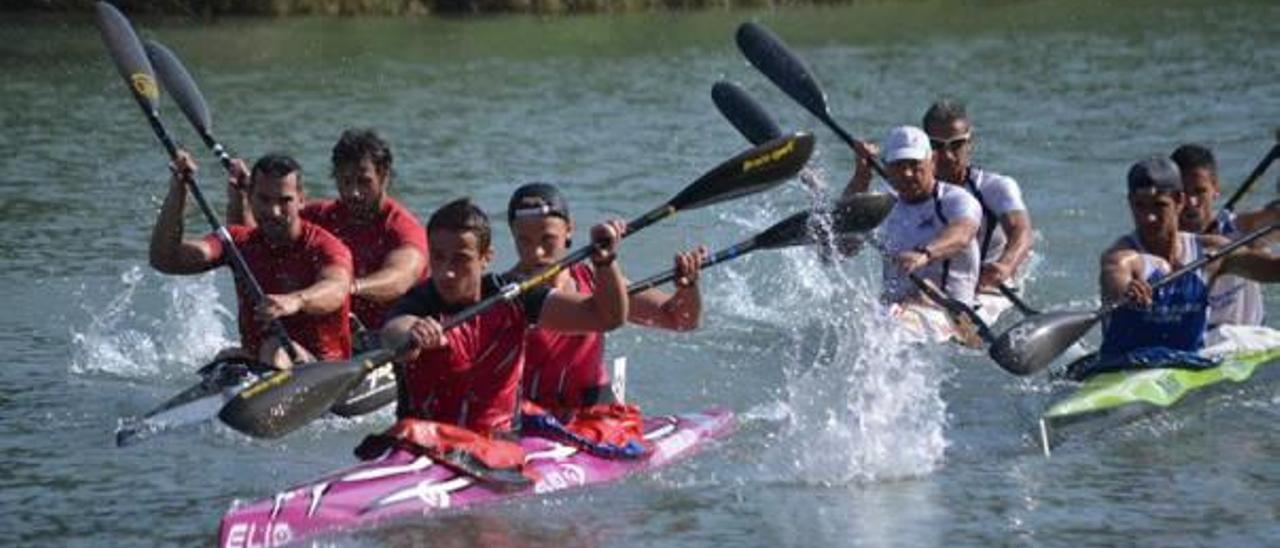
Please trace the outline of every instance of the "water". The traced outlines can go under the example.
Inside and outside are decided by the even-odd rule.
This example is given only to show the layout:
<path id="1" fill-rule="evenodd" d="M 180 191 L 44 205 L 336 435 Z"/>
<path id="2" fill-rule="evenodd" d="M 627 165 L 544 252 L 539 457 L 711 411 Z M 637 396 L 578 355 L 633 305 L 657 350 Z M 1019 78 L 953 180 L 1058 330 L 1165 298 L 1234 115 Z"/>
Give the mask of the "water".
<path id="1" fill-rule="evenodd" d="M 326 164 L 330 145 L 346 125 L 376 126 L 394 142 L 398 178 L 392 191 L 422 216 L 454 196 L 471 195 L 495 213 L 518 182 L 550 178 L 568 187 L 578 221 L 641 214 L 746 144 L 711 107 L 709 86 L 722 76 L 740 82 L 788 127 L 814 129 L 820 139 L 816 169 L 837 190 L 851 168 L 851 155 L 837 140 L 744 63 L 730 39 L 738 22 L 756 18 L 779 32 L 810 62 L 829 93 L 833 113 L 856 134 L 877 137 L 893 125 L 916 122 L 929 102 L 943 94 L 965 99 L 975 117 L 979 163 L 1020 179 L 1040 234 L 1028 295 L 1036 305 L 1095 306 L 1096 254 L 1129 227 L 1121 183 L 1129 162 L 1194 139 L 1214 147 L 1231 188 L 1269 147 L 1280 103 L 1276 21 L 1280 7 L 1271 2 L 1085 2 L 878 3 L 841 8 L 571 18 L 220 20 L 214 23 L 148 19 L 139 25 L 183 56 L 210 102 L 217 136 L 247 156 L 278 148 L 300 156 L 311 195 L 333 195 Z M 1277 391 L 1253 390 L 1040 457 L 1030 435 L 1033 418 L 1050 396 L 1046 383 L 1006 377 L 977 354 L 950 348 L 905 348 L 873 304 L 878 266 L 869 255 L 829 270 L 806 251 L 759 252 L 706 273 L 704 329 L 684 335 L 625 328 L 610 337 L 609 353 L 630 357 L 629 395 L 651 413 L 728 405 L 744 418 L 737 435 L 685 464 L 619 485 L 515 503 L 331 540 L 341 545 L 709 545 L 1278 544 Z M 111 444 L 118 417 L 140 413 L 191 383 L 190 370 L 235 337 L 229 275 L 165 278 L 146 265 L 146 242 L 165 184 L 164 157 L 114 72 L 88 19 L 7 17 L 0 24 L 0 259 L 1 344 L 8 358 L 0 383 L 0 545 L 212 544 L 219 517 L 234 498 L 256 498 L 350 462 L 349 448 L 390 416 L 318 423 L 279 442 L 251 441 L 217 425 L 164 436 L 122 451 Z M 679 216 L 627 241 L 622 261 L 635 279 L 667 266 L 677 247 L 735 243 L 810 202 L 806 191 L 794 184 L 769 194 Z M 221 205 L 219 169 L 202 150 L 202 184 Z M 171 103 L 161 111 L 181 141 L 199 144 Z M 1275 196 L 1273 174 L 1245 202 L 1254 207 Z M 511 243 L 498 226 L 498 265 L 513 261 Z M 1271 318 L 1280 314 L 1280 292 L 1269 288 Z M 191 214 L 188 232 L 204 229 L 201 218 Z"/>

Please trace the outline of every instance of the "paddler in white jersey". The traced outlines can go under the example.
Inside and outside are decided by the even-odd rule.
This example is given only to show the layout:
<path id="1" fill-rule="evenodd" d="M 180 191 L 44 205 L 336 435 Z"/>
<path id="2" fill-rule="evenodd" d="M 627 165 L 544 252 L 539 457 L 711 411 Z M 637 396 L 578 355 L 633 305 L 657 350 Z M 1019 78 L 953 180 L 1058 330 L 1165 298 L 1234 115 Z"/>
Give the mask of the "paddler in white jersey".
<path id="1" fill-rule="evenodd" d="M 1179 220 L 1180 230 L 1200 234 L 1215 234 L 1234 238 L 1280 220 L 1280 201 L 1274 201 L 1264 209 L 1239 214 L 1226 210 L 1215 216 L 1215 201 L 1220 195 L 1220 186 L 1215 159 L 1210 149 L 1198 144 L 1184 144 L 1174 151 L 1170 158 L 1179 166 L 1183 191 L 1187 201 Z M 1209 324 L 1211 328 L 1224 324 L 1247 325 L 1263 325 L 1265 312 L 1260 284 L 1232 275 L 1222 275 L 1213 281 L 1209 297 L 1210 309 Z M 1260 247 L 1267 246 L 1265 238 L 1253 245 Z"/>
<path id="2" fill-rule="evenodd" d="M 960 302 L 973 306 L 979 271 L 978 246 L 975 235 L 981 222 L 981 207 L 976 199 L 958 186 L 940 183 L 937 179 L 928 136 L 921 129 L 911 126 L 901 126 L 891 130 L 883 144 L 888 182 L 898 199 L 892 210 L 877 230 L 877 239 L 883 243 L 886 254 L 883 269 L 883 299 L 889 304 L 933 304 L 921 295 L 907 274 L 914 273 Z M 858 155 L 857 171 L 846 192 L 864 191 L 869 187 L 871 176 L 867 155 Z M 863 143 L 872 156 L 876 154 L 875 145 Z"/>
<path id="3" fill-rule="evenodd" d="M 974 166 L 971 162 L 974 141 L 972 125 L 964 105 L 958 102 L 944 99 L 932 104 L 923 116 L 923 129 L 928 136 L 938 179 L 964 188 L 978 200 L 982 210 L 982 221 L 976 236 L 979 247 L 980 264 L 979 289 L 994 292 L 997 285 L 1013 282 L 1013 278 L 1030 254 L 1033 241 L 1033 226 L 1018 183 L 1012 178 Z"/>
<path id="4" fill-rule="evenodd" d="M 1151 348 L 1195 352 L 1203 347 L 1208 315 L 1209 281 L 1222 274 L 1231 274 L 1268 283 L 1280 281 L 1280 258 L 1260 249 L 1245 247 L 1153 291 L 1151 285 L 1177 268 L 1196 260 L 1229 242 L 1225 237 L 1179 231 L 1179 223 L 1187 199 L 1182 189 L 1182 177 L 1176 164 L 1166 158 L 1152 158 L 1133 164 L 1128 175 L 1128 202 L 1136 230 L 1114 243 L 1101 257 L 1100 274 L 1101 295 L 1103 302 L 1130 301 L 1106 317 L 1103 326 L 1103 340 L 1100 351 L 1104 360 Z"/>

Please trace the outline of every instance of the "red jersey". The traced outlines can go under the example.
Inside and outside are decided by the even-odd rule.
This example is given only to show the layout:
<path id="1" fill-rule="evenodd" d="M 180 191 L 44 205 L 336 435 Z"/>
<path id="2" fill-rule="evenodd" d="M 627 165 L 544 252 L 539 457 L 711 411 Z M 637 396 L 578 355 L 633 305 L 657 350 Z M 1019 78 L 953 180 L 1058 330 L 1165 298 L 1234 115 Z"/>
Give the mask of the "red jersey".
<path id="1" fill-rule="evenodd" d="M 422 352 L 399 370 L 400 397 L 398 415 L 417 417 L 460 426 L 487 435 L 511 430 L 517 413 L 519 385 L 524 363 L 525 335 L 528 326 L 536 322 L 549 289 L 539 288 L 528 292 L 515 300 L 496 305 L 446 333 L 449 343 L 445 348 Z M 410 314 L 422 317 L 431 316 L 442 322 L 465 308 L 445 306 L 433 283 L 429 280 L 412 290 L 396 303 L 389 317 Z M 483 296 L 491 295 L 499 287 L 497 277 L 491 275 L 484 277 Z"/>
<path id="2" fill-rule="evenodd" d="M 299 239 L 282 247 L 273 247 L 259 229 L 236 225 L 226 227 L 252 273 L 266 294 L 282 294 L 300 290 L 315 284 L 323 268 L 337 265 L 351 272 L 352 262 L 350 253 L 341 241 L 318 226 L 302 220 L 302 233 Z M 322 315 L 295 314 L 281 319 L 289 337 L 321 360 L 342 360 L 351 356 L 351 337 L 348 320 L 349 304 L 347 299 L 338 311 Z M 236 276 L 238 323 L 242 347 L 256 357 L 268 327 L 256 321 L 254 312 L 255 302 L 247 285 Z M 212 250 L 214 262 L 228 264 L 222 241 L 213 233 L 205 236 L 204 241 Z"/>
<path id="3" fill-rule="evenodd" d="M 553 410 L 584 407 L 597 403 L 597 397 L 609 391 L 609 374 L 604 364 L 604 333 L 563 333 L 534 326 L 526 334 L 526 360 L 523 387 L 524 396 L 541 406 Z M 588 265 L 578 263 L 570 268 L 569 272 L 579 294 L 590 295 L 594 293 L 594 272 Z"/>
<path id="4" fill-rule="evenodd" d="M 340 200 L 323 200 L 308 203 L 300 213 L 303 218 L 324 228 L 344 243 L 350 250 L 354 263 L 354 276 L 360 278 L 380 269 L 391 252 L 403 246 L 411 246 L 423 253 L 424 265 L 416 279 L 423 282 L 428 276 L 426 264 L 428 246 L 424 228 L 414 214 L 390 197 L 385 197 L 377 219 L 367 222 L 356 221 L 349 210 Z M 352 304 L 352 311 L 368 329 L 379 329 L 383 324 L 392 303 L 377 303 L 361 298 L 354 298 Z"/>

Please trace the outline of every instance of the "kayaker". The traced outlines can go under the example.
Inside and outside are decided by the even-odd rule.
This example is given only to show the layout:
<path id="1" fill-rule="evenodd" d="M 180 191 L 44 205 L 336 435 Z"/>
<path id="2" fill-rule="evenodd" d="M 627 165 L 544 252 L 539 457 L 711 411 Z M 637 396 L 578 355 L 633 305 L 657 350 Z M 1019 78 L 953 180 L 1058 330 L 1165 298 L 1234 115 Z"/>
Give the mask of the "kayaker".
<path id="1" fill-rule="evenodd" d="M 1202 349 L 1208 319 L 1209 281 L 1219 275 L 1230 274 L 1267 283 L 1280 281 L 1280 258 L 1263 250 L 1245 247 L 1180 278 L 1153 292 L 1150 284 L 1180 266 L 1195 260 L 1228 242 L 1227 238 L 1216 235 L 1199 235 L 1178 230 L 1186 201 L 1181 174 L 1175 162 L 1166 158 L 1150 158 L 1134 164 L 1128 172 L 1128 203 L 1135 227 L 1134 232 L 1117 240 L 1101 257 L 1100 280 L 1102 300 L 1108 303 L 1128 299 L 1131 303 L 1117 309 L 1104 319 L 1101 358 L 1105 362 L 1135 351 L 1153 348 L 1192 352 Z"/>
<path id="2" fill-rule="evenodd" d="M 349 310 L 348 289 L 351 283 L 352 259 L 347 247 L 324 229 L 301 218 L 300 211 L 305 199 L 301 169 L 293 157 L 270 153 L 255 161 L 245 186 L 248 205 L 260 226 L 231 225 L 225 228 L 267 296 L 264 302 L 255 303 L 245 282 L 236 276 L 240 349 L 236 351 L 261 362 L 283 368 L 294 365 L 275 337 L 267 336 L 269 321 L 280 319 L 303 361 L 347 359 L 351 353 L 351 338 L 347 318 Z M 184 239 L 184 215 L 188 191 L 181 173 L 195 177 L 196 163 L 184 150 L 170 166 L 173 175 L 168 192 L 155 225 L 150 242 L 150 265 L 165 274 L 193 274 L 205 272 L 228 263 L 228 251 L 215 233 L 199 239 Z"/>
<path id="3" fill-rule="evenodd" d="M 1267 207 L 1256 211 L 1237 213 L 1227 210 L 1215 215 L 1216 203 L 1221 190 L 1216 161 L 1211 150 L 1202 145 L 1191 143 L 1179 146 L 1171 156 L 1181 172 L 1182 189 L 1187 199 L 1179 221 L 1181 230 L 1198 234 L 1216 234 L 1234 238 L 1280 220 L 1280 201 L 1274 201 Z M 1230 275 L 1222 275 L 1213 281 L 1209 299 L 1211 328 L 1222 324 L 1260 325 L 1264 323 L 1265 309 L 1261 287 L 1258 283 Z M 1266 246 L 1266 238 L 1253 245 L 1257 247 Z"/>
<path id="4" fill-rule="evenodd" d="M 534 325 L 528 332 L 522 396 L 547 410 L 558 412 L 614 402 L 609 373 L 604 360 L 604 335 L 598 332 L 565 333 Z M 507 218 L 518 256 L 518 263 L 503 276 L 505 282 L 521 280 L 555 263 L 568 253 L 574 227 L 567 201 L 558 187 L 547 183 L 531 183 L 518 187 L 509 200 Z M 678 331 L 692 330 L 698 326 L 701 313 L 700 294 L 697 283 L 701 264 L 706 255 L 705 247 L 675 255 L 676 289 L 672 294 L 653 289 L 629 297 L 628 322 Z M 594 292 L 595 273 L 590 265 L 579 263 L 559 273 L 548 285 L 561 291 L 590 295 Z"/>
<path id="5" fill-rule="evenodd" d="M 372 129 L 346 129 L 331 151 L 331 173 L 337 186 L 338 198 L 309 201 L 301 212 L 303 218 L 322 227 L 340 239 L 350 249 L 354 262 L 354 276 L 349 290 L 352 297 L 351 310 L 364 329 L 375 330 L 382 326 L 387 312 L 394 302 L 427 276 L 427 242 L 423 226 L 414 214 L 389 195 L 388 191 L 393 179 L 393 157 L 390 144 Z M 238 161 L 230 181 L 229 220 L 253 225 L 253 215 L 242 215 L 246 172 L 243 162 Z M 373 341 L 363 341 L 363 347 Z"/>
<path id="6" fill-rule="evenodd" d="M 397 415 L 459 426 L 486 436 L 510 432 L 515 425 L 517 395 L 525 358 L 526 329 L 535 324 L 545 329 L 575 332 L 605 332 L 624 324 L 628 309 L 625 280 L 615 259 L 620 234 L 625 231 L 625 223 L 615 220 L 593 226 L 590 239 L 598 246 L 591 256 L 594 292 L 591 296 L 544 286 L 530 290 L 517 299 L 493 307 L 445 333 L 440 322 L 500 289 L 498 276 L 484 273 L 493 258 L 490 223 L 486 214 L 466 198 L 442 206 L 429 219 L 427 229 L 431 252 L 430 278 L 410 291 L 394 307 L 382 333 L 383 344 L 391 348 L 410 347 L 398 380 L 401 392 Z"/>
<path id="7" fill-rule="evenodd" d="M 974 305 L 979 272 L 979 249 L 975 236 L 982 221 L 982 208 L 974 197 L 957 185 L 940 184 L 935 175 L 935 164 L 929 138 L 922 129 L 912 126 L 900 126 L 891 130 L 884 142 L 884 155 L 889 184 L 899 199 L 876 232 L 887 253 L 883 269 L 884 291 L 883 298 L 886 302 L 932 304 L 921 296 L 906 274 L 915 273 L 961 303 Z M 869 154 L 859 154 L 854 178 L 846 192 L 860 192 L 869 188 L 871 169 L 867 157 L 879 154 L 875 144 L 860 143 Z"/>
<path id="8" fill-rule="evenodd" d="M 1033 242 L 1033 227 L 1027 208 L 1023 201 L 1019 184 L 1012 178 L 974 166 L 971 161 L 974 144 L 973 128 L 965 106 L 961 103 L 949 100 L 942 100 L 932 104 L 923 116 L 923 128 L 929 138 L 938 179 L 965 188 L 977 199 L 982 208 L 983 219 L 977 235 L 981 265 L 979 283 L 980 289 L 993 290 L 1000 284 L 1013 281 L 1014 276 L 1030 254 Z"/>

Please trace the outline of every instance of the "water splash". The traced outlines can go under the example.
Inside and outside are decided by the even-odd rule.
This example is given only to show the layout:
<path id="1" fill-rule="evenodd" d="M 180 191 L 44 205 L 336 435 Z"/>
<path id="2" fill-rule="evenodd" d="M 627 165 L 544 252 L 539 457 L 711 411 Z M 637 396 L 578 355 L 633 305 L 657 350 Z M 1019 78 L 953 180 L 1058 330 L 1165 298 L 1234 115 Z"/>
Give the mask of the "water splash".
<path id="1" fill-rule="evenodd" d="M 940 395 L 941 385 L 949 371 L 941 357 L 948 349 L 916 345 L 906 337 L 878 300 L 879 259 L 869 254 L 829 267 L 810 248 L 785 251 L 768 263 L 785 272 L 770 276 L 769 288 L 755 287 L 762 301 L 757 305 L 745 282 L 725 285 L 734 295 L 718 302 L 732 303 L 728 314 L 771 324 L 786 334 L 787 346 L 778 350 L 785 363 L 785 384 L 775 401 L 748 412 L 747 419 L 782 420 L 782 429 L 760 458 L 760 475 L 780 481 L 825 484 L 886 480 L 927 475 L 941 466 L 946 448 L 946 406 Z M 740 219 L 729 219 L 737 224 L 758 224 Z"/>
<path id="2" fill-rule="evenodd" d="M 198 365 L 210 359 L 220 349 L 235 343 L 227 337 L 227 323 L 233 316 L 222 304 L 212 275 L 178 278 L 157 276 L 135 265 L 120 275 L 118 288 L 102 288 L 112 292 L 107 304 L 97 307 L 95 295 L 87 288 L 83 289 L 82 308 L 89 317 L 88 326 L 71 329 L 72 351 L 71 373 L 76 375 L 102 373 L 132 378 L 187 375 Z"/>

